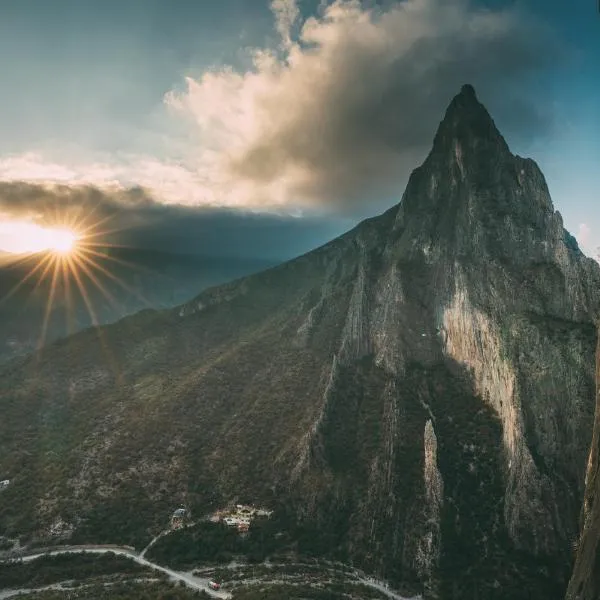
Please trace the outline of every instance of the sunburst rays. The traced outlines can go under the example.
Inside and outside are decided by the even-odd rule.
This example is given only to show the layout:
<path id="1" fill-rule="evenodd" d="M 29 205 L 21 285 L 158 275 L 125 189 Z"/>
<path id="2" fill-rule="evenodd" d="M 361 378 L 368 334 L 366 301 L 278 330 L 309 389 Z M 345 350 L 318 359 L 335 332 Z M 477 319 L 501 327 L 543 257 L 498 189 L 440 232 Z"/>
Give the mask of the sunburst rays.
<path id="1" fill-rule="evenodd" d="M 135 297 L 146 307 L 152 306 L 141 291 L 129 285 L 118 273 L 125 268 L 140 271 L 153 271 L 117 256 L 112 256 L 111 252 L 128 246 L 112 243 L 107 240 L 119 231 L 119 227 L 109 227 L 116 216 L 112 215 L 97 218 L 92 212 L 86 215 L 74 214 L 69 218 L 56 215 L 46 227 L 38 229 L 50 231 L 46 236 L 45 250 L 16 253 L 9 264 L 24 273 L 17 283 L 0 298 L 0 306 L 6 303 L 19 292 L 45 295 L 45 304 L 41 329 L 37 343 L 38 349 L 45 345 L 51 323 L 57 318 L 59 305 L 63 305 L 66 333 L 73 333 L 81 310 L 86 311 L 93 326 L 101 325 L 103 305 L 107 305 L 123 314 L 123 309 L 113 292 L 118 287 Z M 101 330 L 97 329 L 104 351 L 109 352 Z"/>

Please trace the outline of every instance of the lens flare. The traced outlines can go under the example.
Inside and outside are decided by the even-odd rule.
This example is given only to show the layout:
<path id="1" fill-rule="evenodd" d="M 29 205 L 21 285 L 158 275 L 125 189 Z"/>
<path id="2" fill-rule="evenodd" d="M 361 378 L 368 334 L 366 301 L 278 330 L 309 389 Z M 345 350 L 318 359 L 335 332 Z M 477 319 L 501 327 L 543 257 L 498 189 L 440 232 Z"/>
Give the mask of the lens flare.
<path id="1" fill-rule="evenodd" d="M 77 242 L 77 236 L 75 233 L 68 230 L 50 230 L 51 238 L 48 249 L 62 255 L 67 255 L 73 251 Z"/>
<path id="2" fill-rule="evenodd" d="M 0 251 L 16 254 L 29 254 L 49 251 L 64 255 L 68 254 L 75 249 L 78 239 L 77 232 L 65 227 L 46 227 L 32 222 L 14 221 L 0 223 Z"/>
<path id="3" fill-rule="evenodd" d="M 110 250 L 125 247 L 106 241 L 111 235 L 118 233 L 119 229 L 106 229 L 106 224 L 116 216 L 114 215 L 92 221 L 94 215 L 88 213 L 87 217 L 56 218 L 49 224 L 9 221 L 0 222 L 0 257 L 3 262 L 18 266 L 25 273 L 14 287 L 0 299 L 0 306 L 12 297 L 27 284 L 33 286 L 31 293 L 39 293 L 41 285 L 47 288 L 43 323 L 38 348 L 44 345 L 54 309 L 64 306 L 68 323 L 72 323 L 77 309 L 75 300 L 88 311 L 92 325 L 100 325 L 94 301 L 93 290 L 97 290 L 102 297 L 95 296 L 97 302 L 108 303 L 117 309 L 121 309 L 111 291 L 116 285 L 126 290 L 128 295 L 136 296 L 145 306 L 151 306 L 147 300 L 118 276 L 116 266 L 140 270 L 139 266 L 112 255 Z"/>

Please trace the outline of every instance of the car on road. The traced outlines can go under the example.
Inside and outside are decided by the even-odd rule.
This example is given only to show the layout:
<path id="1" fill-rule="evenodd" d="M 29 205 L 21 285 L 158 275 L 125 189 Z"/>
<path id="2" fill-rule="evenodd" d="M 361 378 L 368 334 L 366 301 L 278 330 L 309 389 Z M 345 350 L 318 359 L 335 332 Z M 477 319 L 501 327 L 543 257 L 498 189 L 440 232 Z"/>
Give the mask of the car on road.
<path id="1" fill-rule="evenodd" d="M 221 588 L 221 584 L 213 580 L 212 580 L 208 582 L 208 587 L 213 590 L 218 590 Z"/>

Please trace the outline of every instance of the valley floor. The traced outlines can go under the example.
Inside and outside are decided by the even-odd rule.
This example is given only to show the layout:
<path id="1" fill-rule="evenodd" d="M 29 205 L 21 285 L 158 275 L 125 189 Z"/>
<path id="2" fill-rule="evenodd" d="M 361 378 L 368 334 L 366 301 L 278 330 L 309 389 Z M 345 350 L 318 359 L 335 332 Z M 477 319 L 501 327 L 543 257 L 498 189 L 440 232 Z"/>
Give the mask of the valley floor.
<path id="1" fill-rule="evenodd" d="M 411 600 L 388 588 L 386 583 L 368 577 L 356 570 L 339 565 L 329 564 L 294 563 L 278 564 L 268 562 L 253 565 L 232 563 L 224 567 L 200 567 L 190 571 L 177 571 L 150 561 L 144 558 L 144 552 L 138 554 L 130 548 L 114 546 L 76 546 L 22 555 L 17 560 L 15 566 L 65 555 L 107 555 L 124 557 L 145 568 L 146 575 L 124 580 L 100 579 L 72 581 L 68 579 L 37 587 L 29 585 L 18 588 L 0 590 L 0 600 L 5 600 L 18 596 L 23 600 L 56 600 L 67 597 L 80 599 L 97 598 L 98 586 L 110 592 L 107 597 L 118 596 L 120 587 L 129 586 L 126 594 L 142 594 L 146 598 L 151 598 L 154 589 L 159 595 L 168 581 L 177 584 L 178 598 L 209 597 L 240 600 L 269 600 L 284 597 L 291 599 L 299 598 L 321 600 Z M 219 591 L 209 588 L 210 580 L 218 580 L 223 585 Z M 150 572 L 157 574 L 159 578 L 153 579 Z M 184 589 L 188 590 L 192 595 L 183 594 Z M 11 566 L 5 561 L 4 566 Z"/>

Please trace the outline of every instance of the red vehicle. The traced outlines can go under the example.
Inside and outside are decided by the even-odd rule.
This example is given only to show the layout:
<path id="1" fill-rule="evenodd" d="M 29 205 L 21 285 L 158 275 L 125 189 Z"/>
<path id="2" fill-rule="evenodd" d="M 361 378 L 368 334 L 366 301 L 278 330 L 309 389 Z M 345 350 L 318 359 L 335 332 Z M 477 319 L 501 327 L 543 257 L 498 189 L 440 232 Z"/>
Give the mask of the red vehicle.
<path id="1" fill-rule="evenodd" d="M 218 590 L 221 588 L 221 584 L 220 584 L 217 582 L 212 580 L 208 582 L 208 587 L 213 590 Z"/>

